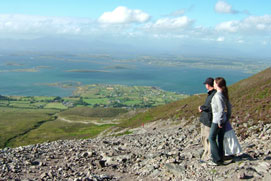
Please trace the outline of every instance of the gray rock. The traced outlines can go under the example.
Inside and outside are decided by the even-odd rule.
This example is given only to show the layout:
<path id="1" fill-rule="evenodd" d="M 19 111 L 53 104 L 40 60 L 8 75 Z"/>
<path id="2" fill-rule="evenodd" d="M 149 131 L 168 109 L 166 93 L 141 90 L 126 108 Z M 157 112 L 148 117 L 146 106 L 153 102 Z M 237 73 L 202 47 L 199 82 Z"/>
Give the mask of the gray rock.
<path id="1" fill-rule="evenodd" d="M 174 164 L 170 163 L 166 164 L 165 163 L 165 167 L 172 173 L 178 176 L 182 177 L 184 174 L 186 170 L 185 166 L 181 165 Z"/>
<path id="2" fill-rule="evenodd" d="M 40 176 L 41 179 L 43 179 L 47 177 L 48 175 L 48 173 L 42 173 Z"/>
<path id="3" fill-rule="evenodd" d="M 245 172 L 246 171 L 240 171 L 242 172 L 238 173 L 238 179 L 247 179 L 248 176 L 247 175 Z"/>
<path id="4" fill-rule="evenodd" d="M 263 162 L 259 162 L 257 166 L 254 167 L 257 172 L 262 173 L 267 173 L 270 168 L 270 164 L 267 162 L 261 161 Z"/>
<path id="5" fill-rule="evenodd" d="M 267 174 L 265 174 L 263 178 L 263 181 L 270 181 L 271 179 L 271 174 L 269 173 Z"/>

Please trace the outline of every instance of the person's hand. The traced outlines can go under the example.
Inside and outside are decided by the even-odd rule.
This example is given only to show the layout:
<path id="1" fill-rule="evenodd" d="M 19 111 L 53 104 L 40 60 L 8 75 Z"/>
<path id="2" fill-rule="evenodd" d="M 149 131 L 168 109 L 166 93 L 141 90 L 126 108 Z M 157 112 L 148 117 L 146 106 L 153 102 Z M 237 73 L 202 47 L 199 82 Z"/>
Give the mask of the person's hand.
<path id="1" fill-rule="evenodd" d="M 218 124 L 218 127 L 221 128 L 222 128 L 222 125 Z"/>
<path id="2" fill-rule="evenodd" d="M 198 110 L 199 112 L 203 112 L 202 111 L 200 107 L 199 105 Z"/>

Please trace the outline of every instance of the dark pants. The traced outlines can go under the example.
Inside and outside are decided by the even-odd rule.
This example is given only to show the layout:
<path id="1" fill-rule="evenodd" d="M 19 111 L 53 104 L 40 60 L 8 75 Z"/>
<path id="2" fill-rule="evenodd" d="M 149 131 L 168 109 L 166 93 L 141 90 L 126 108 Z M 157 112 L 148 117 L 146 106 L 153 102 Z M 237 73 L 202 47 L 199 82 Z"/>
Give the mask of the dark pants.
<path id="1" fill-rule="evenodd" d="M 220 127 L 219 129 L 218 124 L 212 123 L 209 136 L 209 140 L 211 149 L 211 152 L 212 158 L 215 163 L 223 161 L 224 153 L 223 142 L 225 131 L 225 127 L 223 124 L 221 129 Z M 218 143 L 217 141 L 218 139 Z"/>

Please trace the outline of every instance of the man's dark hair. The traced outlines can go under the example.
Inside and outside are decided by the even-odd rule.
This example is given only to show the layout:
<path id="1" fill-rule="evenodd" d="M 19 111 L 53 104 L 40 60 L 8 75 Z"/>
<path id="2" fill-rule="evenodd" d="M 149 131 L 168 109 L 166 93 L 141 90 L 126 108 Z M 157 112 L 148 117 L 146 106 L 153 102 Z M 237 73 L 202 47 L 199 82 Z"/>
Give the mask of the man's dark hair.
<path id="1" fill-rule="evenodd" d="M 203 84 L 207 84 L 213 87 L 214 85 L 214 79 L 210 77 L 208 78 L 207 78 Z"/>

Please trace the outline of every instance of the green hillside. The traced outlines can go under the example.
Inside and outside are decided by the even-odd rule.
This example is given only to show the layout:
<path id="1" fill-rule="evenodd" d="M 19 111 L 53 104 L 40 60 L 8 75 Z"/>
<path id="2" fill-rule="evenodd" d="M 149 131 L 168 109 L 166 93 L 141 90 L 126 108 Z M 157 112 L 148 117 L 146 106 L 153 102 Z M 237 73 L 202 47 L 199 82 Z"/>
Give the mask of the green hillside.
<path id="1" fill-rule="evenodd" d="M 95 84 L 95 85 L 78 86 L 73 96 L 67 97 L 28 96 L 0 96 L 0 148 L 9 147 L 13 147 L 63 139 L 86 138 L 94 137 L 107 129 L 112 127 L 119 123 L 122 119 L 127 119 L 134 115 L 138 111 L 145 108 L 164 104 L 181 99 L 189 95 L 182 95 L 172 92 L 164 91 L 156 87 L 136 86 L 112 85 Z M 70 87 L 70 82 L 64 83 L 53 83 L 53 85 L 65 87 Z"/>
<path id="2" fill-rule="evenodd" d="M 206 94 L 192 95 L 184 99 L 167 104 L 147 109 L 137 109 L 109 108 L 98 107 L 94 108 L 81 104 L 84 98 L 79 97 L 75 98 L 45 97 L 32 97 L 0 96 L 0 131 L 0 148 L 9 146 L 12 147 L 62 139 L 87 138 L 96 136 L 107 129 L 115 131 L 138 127 L 144 123 L 153 122 L 159 120 L 173 120 L 175 124 L 181 122 L 183 119 L 188 120 L 193 120 L 200 116 L 197 108 L 205 102 Z M 229 86 L 229 92 L 230 98 L 233 108 L 233 112 L 231 120 L 236 131 L 240 136 L 245 137 L 254 132 L 258 132 L 259 126 L 254 128 L 254 125 L 269 123 L 271 122 L 271 68 L 269 68 L 253 76 Z"/>
<path id="3" fill-rule="evenodd" d="M 247 128 L 253 128 L 253 125 L 258 124 L 264 124 L 271 121 L 271 68 L 269 68 L 253 76 L 238 82 L 230 86 L 229 87 L 229 94 L 230 98 L 233 108 L 233 112 L 232 116 L 231 121 L 235 123 L 235 128 L 238 134 L 240 134 L 245 137 L 247 136 Z M 120 124 L 120 128 L 131 127 L 135 127 L 139 126 L 143 123 L 151 122 L 162 119 L 172 119 L 176 121 L 181 121 L 183 118 L 187 120 L 192 119 L 201 115 L 197 110 L 198 106 L 203 104 L 206 97 L 205 93 L 200 95 L 194 95 L 182 100 L 161 106 L 149 109 L 143 113 L 139 114 L 131 119 L 127 120 Z M 257 129 L 252 131 L 258 131 Z"/>

